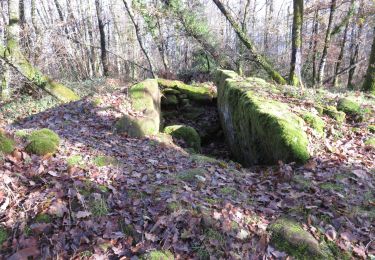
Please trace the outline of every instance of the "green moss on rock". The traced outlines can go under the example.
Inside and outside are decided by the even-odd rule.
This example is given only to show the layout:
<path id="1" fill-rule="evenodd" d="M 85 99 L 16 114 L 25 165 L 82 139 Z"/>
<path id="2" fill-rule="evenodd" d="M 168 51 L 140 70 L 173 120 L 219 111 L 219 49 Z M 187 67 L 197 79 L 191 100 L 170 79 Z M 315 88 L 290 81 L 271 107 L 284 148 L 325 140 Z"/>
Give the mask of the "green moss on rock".
<path id="1" fill-rule="evenodd" d="M 371 133 L 375 133 L 375 125 L 369 125 L 368 128 L 369 132 Z"/>
<path id="2" fill-rule="evenodd" d="M 165 95 L 179 95 L 182 93 L 176 89 L 170 88 L 166 88 L 162 90 L 162 94 Z"/>
<path id="3" fill-rule="evenodd" d="M 53 81 L 52 80 L 48 80 L 48 83 L 45 88 L 56 97 L 62 101 L 64 102 L 68 102 L 75 101 L 79 100 L 79 96 L 72 91 L 72 90 L 61 84 Z"/>
<path id="4" fill-rule="evenodd" d="M 141 259 L 146 260 L 174 260 L 174 256 L 170 251 L 166 251 L 154 250 L 156 251 L 152 251 L 142 256 Z"/>
<path id="5" fill-rule="evenodd" d="M 270 225 L 268 228 L 271 233 L 271 243 L 279 250 L 284 251 L 291 255 L 297 259 L 334 259 L 331 251 L 325 246 L 321 244 L 308 232 L 303 229 L 300 224 L 292 220 L 281 218 Z"/>
<path id="6" fill-rule="evenodd" d="M 337 110 L 341 111 L 349 115 L 359 115 L 361 111 L 360 105 L 355 101 L 353 99 L 347 98 L 341 98 L 338 102 L 337 106 Z"/>
<path id="7" fill-rule="evenodd" d="M 60 139 L 58 135 L 53 131 L 49 129 L 45 128 L 43 129 L 37 130 L 31 133 L 28 138 L 29 141 L 40 139 L 42 138 L 49 139 L 49 140 L 57 145 L 60 143 Z"/>
<path id="8" fill-rule="evenodd" d="M 15 142 L 11 139 L 7 137 L 4 133 L 0 132 L 0 153 L 8 154 L 13 152 L 12 151 L 14 150 L 15 146 Z"/>
<path id="9" fill-rule="evenodd" d="M 39 155 L 45 155 L 49 153 L 53 153 L 57 151 L 60 142 L 60 138 L 59 137 L 56 133 L 49 129 L 40 129 L 42 130 L 37 130 L 31 133 L 27 138 L 29 142 L 29 143 L 26 147 L 27 152 Z"/>
<path id="10" fill-rule="evenodd" d="M 325 123 L 320 117 L 309 112 L 307 112 L 303 114 L 303 118 L 307 124 L 308 124 L 321 136 L 325 135 L 324 134 Z"/>
<path id="11" fill-rule="evenodd" d="M 187 95 L 189 99 L 199 102 L 203 103 L 207 103 L 211 102 L 215 95 L 215 94 L 211 89 L 204 85 L 195 86 L 189 85 L 186 84 L 180 81 L 174 80 L 158 79 L 159 86 L 163 88 L 173 89 L 177 90 L 181 93 Z"/>
<path id="12" fill-rule="evenodd" d="M 142 112 L 145 110 L 155 110 L 160 111 L 160 93 L 156 79 L 148 79 L 141 82 L 131 87 L 129 92 L 130 94 L 132 104 L 132 108 L 137 111 Z"/>
<path id="13" fill-rule="evenodd" d="M 332 106 L 327 106 L 326 108 L 325 106 L 323 113 L 334 119 L 338 122 L 341 123 L 345 121 L 346 115 L 344 112 L 340 111 L 337 110 L 336 107 Z"/>
<path id="14" fill-rule="evenodd" d="M 143 117 L 136 117 L 128 115 L 123 116 L 115 125 L 115 128 L 118 133 L 126 133 L 130 137 L 141 138 L 145 136 L 155 135 L 159 132 L 160 124 L 160 119 L 156 112 L 153 116 Z"/>
<path id="15" fill-rule="evenodd" d="M 149 79 L 135 85 L 131 87 L 130 91 L 130 96 L 133 109 L 138 112 L 142 113 L 142 116 L 133 117 L 135 116 L 126 115 L 122 118 L 116 123 L 115 128 L 118 133 L 127 133 L 131 137 L 143 137 L 147 135 L 154 135 L 159 132 L 160 124 L 160 93 L 158 85 L 156 79 Z"/>
<path id="16" fill-rule="evenodd" d="M 178 139 L 182 139 L 187 145 L 189 148 L 193 148 L 195 152 L 199 152 L 201 148 L 201 140 L 199 135 L 195 129 L 189 126 L 181 125 L 171 125 L 173 126 L 168 126 L 164 129 L 164 133 L 169 134 L 173 137 Z"/>
<path id="17" fill-rule="evenodd" d="M 308 160 L 310 156 L 308 150 L 308 139 L 306 134 L 302 129 L 304 123 L 302 119 L 292 112 L 288 105 L 277 101 L 272 100 L 263 96 L 259 90 L 258 81 L 252 80 L 245 81 L 232 71 L 225 71 L 221 70 L 217 73 L 216 80 L 218 87 L 218 104 L 219 114 L 226 138 L 232 153 L 238 161 L 247 166 L 262 163 L 267 164 L 271 164 L 275 163 L 279 160 L 304 162 Z"/>

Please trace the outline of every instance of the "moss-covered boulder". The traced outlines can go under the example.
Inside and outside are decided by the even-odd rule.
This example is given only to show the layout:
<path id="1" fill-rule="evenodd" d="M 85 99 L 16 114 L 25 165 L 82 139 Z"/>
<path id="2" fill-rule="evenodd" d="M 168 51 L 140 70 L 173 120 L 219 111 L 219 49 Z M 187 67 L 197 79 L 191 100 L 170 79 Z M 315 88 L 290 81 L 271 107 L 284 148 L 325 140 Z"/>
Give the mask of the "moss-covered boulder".
<path id="1" fill-rule="evenodd" d="M 318 116 L 314 114 L 309 112 L 305 112 L 303 115 L 303 118 L 307 124 L 311 126 L 320 136 L 323 136 L 324 134 L 325 122 Z"/>
<path id="2" fill-rule="evenodd" d="M 27 137 L 29 143 L 26 147 L 27 152 L 39 155 L 45 155 L 51 153 L 55 153 L 57 150 L 60 143 L 60 139 L 58 135 L 56 133 L 49 129 L 41 129 L 33 132 Z"/>
<path id="3" fill-rule="evenodd" d="M 339 111 L 333 106 L 328 106 L 324 108 L 323 113 L 334 119 L 338 122 L 341 123 L 345 121 L 346 116 L 345 112 Z"/>
<path id="4" fill-rule="evenodd" d="M 131 87 L 129 92 L 132 106 L 133 110 L 139 113 L 139 116 L 134 116 L 126 115 L 117 122 L 115 126 L 117 132 L 122 133 L 127 133 L 131 137 L 143 137 L 147 135 L 154 135 L 159 132 L 160 124 L 160 93 L 158 85 L 157 80 L 153 79 L 149 79 L 135 85 Z"/>
<path id="5" fill-rule="evenodd" d="M 342 98 L 338 101 L 337 106 L 337 110 L 341 111 L 349 115 L 358 115 L 361 113 L 361 109 L 360 104 L 359 104 L 354 100 L 350 98 Z"/>
<path id="6" fill-rule="evenodd" d="M 7 137 L 6 134 L 0 131 L 0 153 L 9 154 L 13 151 L 15 147 L 15 143 L 12 139 Z"/>
<path id="7" fill-rule="evenodd" d="M 164 128 L 164 133 L 169 134 L 173 137 L 177 139 L 181 139 L 185 142 L 188 147 L 193 149 L 195 152 L 199 152 L 201 148 L 201 140 L 199 135 L 195 129 L 189 126 L 181 125 L 171 125 L 173 126 L 168 126 Z"/>
<path id="8" fill-rule="evenodd" d="M 215 96 L 215 92 L 213 91 L 205 85 L 197 85 L 199 86 L 188 85 L 180 81 L 176 80 L 175 80 L 158 79 L 159 86 L 164 89 L 166 88 L 169 89 L 173 89 L 178 91 L 183 94 L 186 94 L 188 98 L 197 102 L 206 103 L 208 103 L 212 101 Z"/>
<path id="9" fill-rule="evenodd" d="M 300 117 L 293 113 L 288 105 L 268 98 L 263 92 L 271 85 L 262 81 L 241 78 L 235 72 L 231 71 L 219 70 L 216 75 L 216 81 L 218 88 L 218 107 L 221 123 L 228 143 L 232 153 L 239 162 L 246 166 L 257 164 L 273 164 L 280 160 L 287 162 L 291 161 L 306 162 L 310 157 L 308 149 L 308 139 L 306 134 L 303 130 L 304 121 Z"/>
<path id="10" fill-rule="evenodd" d="M 302 228 L 300 224 L 292 220 L 281 218 L 270 225 L 268 229 L 271 233 L 271 242 L 278 250 L 286 252 L 291 255 L 297 259 L 334 259 L 332 253 L 326 245 L 320 243 L 308 232 Z"/>

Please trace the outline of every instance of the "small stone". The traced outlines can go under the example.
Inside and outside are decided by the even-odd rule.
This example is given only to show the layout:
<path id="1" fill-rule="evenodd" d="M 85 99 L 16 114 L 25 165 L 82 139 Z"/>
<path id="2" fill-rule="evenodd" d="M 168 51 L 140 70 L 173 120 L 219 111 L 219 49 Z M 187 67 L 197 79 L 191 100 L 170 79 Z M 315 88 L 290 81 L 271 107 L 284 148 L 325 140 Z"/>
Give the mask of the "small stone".
<path id="1" fill-rule="evenodd" d="M 244 229 L 241 229 L 239 233 L 237 234 L 237 238 L 241 240 L 243 240 L 247 239 L 250 235 L 250 233 Z"/>

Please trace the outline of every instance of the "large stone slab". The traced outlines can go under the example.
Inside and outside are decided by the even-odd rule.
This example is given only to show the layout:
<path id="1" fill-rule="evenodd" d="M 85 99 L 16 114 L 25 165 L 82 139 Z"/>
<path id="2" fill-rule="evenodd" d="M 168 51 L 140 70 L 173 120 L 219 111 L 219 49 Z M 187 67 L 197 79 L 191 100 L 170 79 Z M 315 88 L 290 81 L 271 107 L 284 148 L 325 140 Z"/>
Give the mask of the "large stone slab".
<path id="1" fill-rule="evenodd" d="M 226 138 L 232 153 L 237 160 L 246 166 L 258 164 L 273 164 L 280 160 L 287 162 L 295 161 L 300 162 L 304 162 L 309 159 L 308 142 L 307 136 L 303 129 L 304 121 L 300 117 L 293 113 L 288 105 L 271 99 L 267 97 L 267 93 L 277 93 L 277 88 L 261 79 L 255 78 L 250 78 L 246 79 L 239 77 L 234 71 L 219 70 L 216 74 L 215 80 L 218 87 L 218 107 L 220 118 L 225 134 Z"/>
<path id="2" fill-rule="evenodd" d="M 129 92 L 131 100 L 132 108 L 135 111 L 139 113 L 139 116 L 133 116 L 127 115 L 122 118 L 117 122 L 116 127 L 117 132 L 122 133 L 127 133 L 131 137 L 143 137 L 149 135 L 155 135 L 159 132 L 161 115 L 160 108 L 160 92 L 157 80 L 155 79 L 148 79 L 131 87 Z"/>
<path id="3" fill-rule="evenodd" d="M 174 90 L 186 95 L 188 99 L 195 101 L 199 103 L 208 103 L 212 102 L 213 98 L 215 98 L 215 92 L 207 86 L 203 84 L 197 85 L 189 85 L 184 83 L 184 82 L 176 80 L 158 79 L 159 86 L 163 89 L 163 94 L 167 89 L 167 92 L 170 92 L 170 90 Z"/>

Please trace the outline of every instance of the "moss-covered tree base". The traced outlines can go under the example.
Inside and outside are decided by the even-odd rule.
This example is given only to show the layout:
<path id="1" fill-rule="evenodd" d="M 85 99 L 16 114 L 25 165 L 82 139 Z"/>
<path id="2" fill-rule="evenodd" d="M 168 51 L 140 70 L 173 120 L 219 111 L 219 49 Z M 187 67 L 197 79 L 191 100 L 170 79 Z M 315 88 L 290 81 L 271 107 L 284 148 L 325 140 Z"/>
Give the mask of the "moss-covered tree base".
<path id="1" fill-rule="evenodd" d="M 237 160 L 247 166 L 257 164 L 273 164 L 280 160 L 285 161 L 293 161 L 304 162 L 308 160 L 310 156 L 308 149 L 308 139 L 306 134 L 303 130 L 304 121 L 298 116 L 292 112 L 288 105 L 271 99 L 266 97 L 266 89 L 272 92 L 276 91 L 274 86 L 261 80 L 252 78 L 245 80 L 232 71 L 225 71 L 221 70 L 217 72 L 216 81 L 218 88 L 218 107 L 221 121 L 228 143 L 233 154 Z"/>

